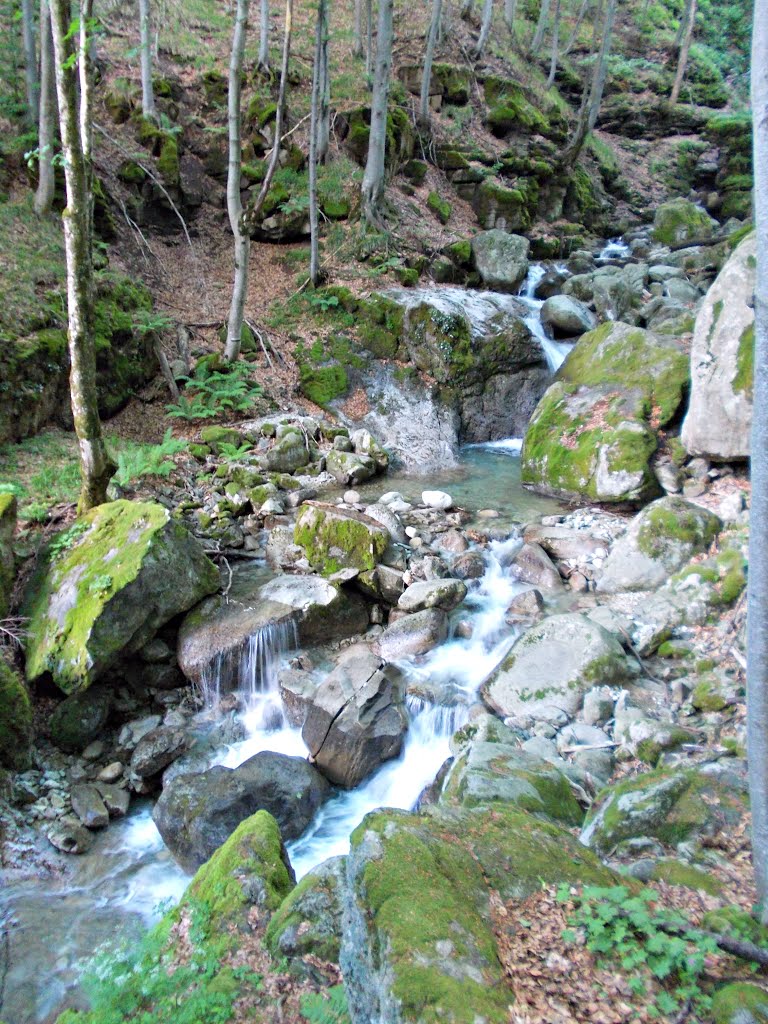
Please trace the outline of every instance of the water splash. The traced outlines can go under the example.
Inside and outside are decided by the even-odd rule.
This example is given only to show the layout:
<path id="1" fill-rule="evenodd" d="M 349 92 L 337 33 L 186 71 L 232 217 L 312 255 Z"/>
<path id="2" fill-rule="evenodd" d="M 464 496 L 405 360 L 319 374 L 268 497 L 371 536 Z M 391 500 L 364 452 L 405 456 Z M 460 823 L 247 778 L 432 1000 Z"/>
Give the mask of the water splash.
<path id="1" fill-rule="evenodd" d="M 597 256 L 596 259 L 602 261 L 614 259 L 623 259 L 628 258 L 631 254 L 631 249 L 623 242 L 621 238 L 615 238 L 609 240 Z"/>

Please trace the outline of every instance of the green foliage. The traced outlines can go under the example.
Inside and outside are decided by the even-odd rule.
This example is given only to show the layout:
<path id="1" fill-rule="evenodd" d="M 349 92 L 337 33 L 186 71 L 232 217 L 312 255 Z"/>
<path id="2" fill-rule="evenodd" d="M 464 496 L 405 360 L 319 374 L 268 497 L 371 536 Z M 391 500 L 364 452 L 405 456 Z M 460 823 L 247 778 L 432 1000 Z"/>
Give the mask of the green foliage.
<path id="1" fill-rule="evenodd" d="M 182 378 L 185 383 L 185 389 L 178 402 L 166 406 L 166 415 L 171 418 L 194 420 L 218 417 L 227 412 L 237 413 L 249 411 L 261 390 L 250 378 L 250 369 L 247 364 L 237 362 L 220 369 L 209 360 L 199 362 L 193 377 Z"/>
<path id="2" fill-rule="evenodd" d="M 575 940 L 577 928 L 584 936 L 587 948 L 605 965 L 614 968 L 618 964 L 627 975 L 629 986 L 636 995 L 644 998 L 654 1016 L 677 1013 L 687 1004 L 693 1011 L 706 1012 L 711 1004 L 711 996 L 700 987 L 707 958 L 717 954 L 718 948 L 714 940 L 689 924 L 682 912 L 659 906 L 657 894 L 650 889 L 634 893 L 626 886 L 602 887 L 585 886 L 580 894 L 575 896 L 566 884 L 559 888 L 557 897 L 560 902 L 573 904 L 564 938 Z"/>
<path id="3" fill-rule="evenodd" d="M 252 444 L 248 442 L 239 445 L 224 441 L 219 441 L 217 444 L 219 452 L 227 461 L 236 461 L 240 459 L 252 449 Z"/>
<path id="4" fill-rule="evenodd" d="M 187 448 L 187 441 L 172 437 L 171 428 L 167 428 L 162 443 L 158 445 L 132 445 L 118 454 L 118 467 L 115 479 L 119 485 L 123 486 L 142 477 L 151 476 L 167 478 L 175 467 L 172 457 Z"/>
<path id="5" fill-rule="evenodd" d="M 310 1024 L 349 1024 L 349 1017 L 347 1001 L 343 985 L 336 985 L 321 994 L 317 993 L 309 993 L 302 996 L 300 1006 L 301 1015 Z"/>
<path id="6" fill-rule="evenodd" d="M 134 314 L 133 321 L 133 325 L 136 331 L 143 336 L 150 334 L 161 334 L 175 326 L 174 320 L 164 312 L 144 309 L 140 309 Z"/>
<path id="7" fill-rule="evenodd" d="M 87 530 L 87 526 L 84 522 L 80 521 L 74 523 L 72 526 L 55 536 L 48 548 L 50 560 L 53 561 L 65 551 L 70 549 L 78 538 Z"/>

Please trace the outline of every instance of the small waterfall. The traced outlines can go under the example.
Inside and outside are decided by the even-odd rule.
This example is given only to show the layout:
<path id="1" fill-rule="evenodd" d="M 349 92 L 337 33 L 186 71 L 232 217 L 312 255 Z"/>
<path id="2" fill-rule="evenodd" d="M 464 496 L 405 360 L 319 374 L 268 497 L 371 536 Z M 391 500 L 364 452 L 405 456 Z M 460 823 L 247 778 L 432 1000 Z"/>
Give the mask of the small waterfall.
<path id="1" fill-rule="evenodd" d="M 526 277 L 518 294 L 519 300 L 528 308 L 529 312 L 524 318 L 524 322 L 540 343 L 550 370 L 554 374 L 563 363 L 573 347 L 573 343 L 556 341 L 550 337 L 541 321 L 541 309 L 544 302 L 535 298 L 535 290 L 547 271 L 546 267 L 542 264 L 531 264 Z"/>
<path id="2" fill-rule="evenodd" d="M 631 249 L 623 242 L 621 238 L 615 238 L 609 240 L 597 256 L 596 259 L 602 261 L 614 259 L 625 259 L 631 255 Z"/>

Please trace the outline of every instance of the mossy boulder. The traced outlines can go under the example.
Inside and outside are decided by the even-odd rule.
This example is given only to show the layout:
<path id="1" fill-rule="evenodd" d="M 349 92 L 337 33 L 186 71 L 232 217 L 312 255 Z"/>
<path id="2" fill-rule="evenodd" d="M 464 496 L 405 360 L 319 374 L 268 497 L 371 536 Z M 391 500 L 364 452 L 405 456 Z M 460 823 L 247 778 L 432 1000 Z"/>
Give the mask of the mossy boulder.
<path id="1" fill-rule="evenodd" d="M 443 225 L 447 224 L 450 219 L 453 209 L 452 204 L 438 193 L 433 191 L 429 193 L 427 200 L 427 207 Z"/>
<path id="2" fill-rule="evenodd" d="M 629 668 L 619 641 L 604 628 L 581 614 L 570 613 L 551 616 L 528 630 L 519 638 L 499 667 L 483 685 L 481 695 L 487 705 L 502 717 L 519 716 L 536 719 L 557 718 L 564 713 L 572 717 L 580 708 L 585 693 L 595 686 L 620 684 L 629 678 Z"/>
<path id="3" fill-rule="evenodd" d="M 716 224 L 702 208 L 684 198 L 675 198 L 660 205 L 655 212 L 652 236 L 655 241 L 664 245 L 672 245 L 688 241 L 707 239 L 712 235 Z"/>
<path id="4" fill-rule="evenodd" d="M 535 134 L 547 135 L 550 126 L 547 117 L 532 101 L 533 96 L 517 83 L 509 79 L 490 76 L 484 83 L 485 100 L 489 107 L 486 121 L 493 134 L 501 139 L 514 130 Z"/>
<path id="5" fill-rule="evenodd" d="M 753 297 L 755 285 L 757 241 L 753 231 L 737 245 L 707 293 L 696 317 L 691 354 L 691 397 L 681 434 L 683 445 L 692 455 L 702 455 L 717 461 L 743 460 L 750 455 L 753 400 L 754 361 L 754 318 Z"/>
<path id="6" fill-rule="evenodd" d="M 33 737 L 33 719 L 30 699 L 21 677 L 6 656 L 0 652 L 0 767 L 16 771 L 23 771 L 31 766 L 31 745 Z"/>
<path id="7" fill-rule="evenodd" d="M 95 685 L 84 691 L 72 694 L 59 704 L 52 713 L 49 723 L 51 739 L 54 745 L 67 752 L 78 753 L 99 736 L 106 725 L 114 702 L 114 694 L 107 685 Z"/>
<path id="8" fill-rule="evenodd" d="M 522 236 L 510 234 L 499 229 L 483 231 L 471 239 L 470 246 L 473 265 L 485 286 L 493 290 L 516 293 L 528 271 L 529 241 Z"/>
<path id="9" fill-rule="evenodd" d="M 0 493 L 0 619 L 8 613 L 15 572 L 15 557 L 13 547 L 13 541 L 16 524 L 17 512 L 17 500 L 13 494 Z"/>
<path id="10" fill-rule="evenodd" d="M 381 559 L 390 543 L 389 531 L 377 521 L 359 512 L 325 503 L 311 501 L 300 507 L 294 530 L 294 542 L 303 549 L 311 565 L 324 576 L 332 575 L 342 569 L 352 568 L 362 572 L 372 570 Z"/>
<path id="11" fill-rule="evenodd" d="M 754 984 L 746 982 L 736 982 L 723 987 L 714 995 L 712 1003 L 712 1015 L 714 1024 L 768 1024 L 768 991 Z"/>
<path id="12" fill-rule="evenodd" d="M 681 842 L 718 834 L 733 828 L 741 821 L 747 809 L 746 784 L 740 774 L 720 762 L 704 770 L 661 768 L 610 786 L 601 793 L 589 813 L 581 838 L 583 844 L 606 856 L 620 843 L 637 837 L 654 838 L 672 848 Z"/>
<path id="13" fill-rule="evenodd" d="M 30 620 L 26 670 L 30 682 L 49 675 L 57 686 L 67 694 L 87 688 L 122 656 L 137 652 L 168 620 L 189 609 L 220 586 L 218 570 L 205 554 L 201 545 L 159 503 L 119 501 L 96 507 L 52 541 L 40 570 L 29 587 L 25 608 Z"/>
<path id="14" fill-rule="evenodd" d="M 625 534 L 615 542 L 604 565 L 603 574 L 598 583 L 598 589 L 607 593 L 628 590 L 651 590 L 662 585 L 695 555 L 708 549 L 721 528 L 721 522 L 713 513 L 676 495 L 668 495 L 647 505 L 633 520 Z"/>
<path id="15" fill-rule="evenodd" d="M 495 178 L 487 177 L 477 189 L 472 202 L 479 223 L 485 229 L 498 229 L 510 232 L 524 231 L 530 227 L 538 198 L 535 187 L 529 183 L 534 179 L 519 179 L 515 187 L 511 188 L 501 184 Z"/>
<path id="16" fill-rule="evenodd" d="M 536 409 L 526 433 L 522 453 L 522 481 L 538 490 L 568 497 L 584 497 L 604 502 L 642 501 L 655 496 L 660 490 L 649 463 L 658 445 L 656 430 L 674 418 L 684 397 L 689 371 L 688 360 L 676 340 L 619 322 L 608 322 L 579 339 Z"/>
<path id="17" fill-rule="evenodd" d="M 294 967 L 301 964 L 303 957 L 316 957 L 327 963 L 338 963 L 342 930 L 342 891 L 346 875 L 346 857 L 334 857 L 324 862 L 302 878 L 271 918 L 265 937 L 266 946 L 275 957 L 288 957 Z"/>

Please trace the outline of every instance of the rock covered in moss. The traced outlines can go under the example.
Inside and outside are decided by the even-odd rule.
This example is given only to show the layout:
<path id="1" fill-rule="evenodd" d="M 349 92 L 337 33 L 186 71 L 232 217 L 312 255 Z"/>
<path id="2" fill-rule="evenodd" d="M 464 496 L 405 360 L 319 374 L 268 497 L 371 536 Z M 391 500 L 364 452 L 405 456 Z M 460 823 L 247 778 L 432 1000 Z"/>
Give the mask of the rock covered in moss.
<path id="1" fill-rule="evenodd" d="M 4 617 L 9 610 L 11 594 L 14 579 L 15 559 L 13 548 L 13 538 L 16 524 L 17 510 L 17 500 L 14 494 L 0 493 L 0 618 Z"/>
<path id="2" fill-rule="evenodd" d="M 271 918 L 265 937 L 266 946 L 275 957 L 288 957 L 294 967 L 301 964 L 304 957 L 318 958 L 327 963 L 338 963 L 342 930 L 342 890 L 346 874 L 346 857 L 333 857 L 319 865 L 302 878 Z"/>
<path id="3" fill-rule="evenodd" d="M 748 458 L 750 451 L 750 436 L 752 419 L 754 363 L 754 318 L 753 299 L 756 269 L 756 234 L 750 233 L 735 249 L 711 286 L 696 317 L 691 353 L 691 394 L 689 406 L 682 428 L 681 439 L 689 453 L 720 461 Z"/>
<path id="4" fill-rule="evenodd" d="M 680 197 L 661 204 L 655 212 L 652 234 L 654 240 L 664 245 L 672 245 L 683 242 L 700 240 L 711 237 L 716 224 L 703 209 L 692 202 Z"/>
<path id="5" fill-rule="evenodd" d="M 768 991 L 755 984 L 744 982 L 736 982 L 722 988 L 714 995 L 712 1003 L 712 1014 L 715 1024 L 768 1024 Z"/>
<path id="6" fill-rule="evenodd" d="M 619 322 L 608 322 L 579 339 L 536 409 L 526 433 L 522 453 L 522 481 L 538 490 L 568 497 L 584 497 L 604 502 L 643 501 L 658 494 L 659 486 L 649 462 L 658 445 L 656 429 L 672 420 L 681 404 L 688 379 L 688 359 L 673 339 Z"/>
<path id="7" fill-rule="evenodd" d="M 330 576 L 342 569 L 351 568 L 361 572 L 371 571 L 381 559 L 390 543 L 389 531 L 377 521 L 350 508 L 344 508 L 321 502 L 309 501 L 302 505 L 297 516 L 294 532 L 294 540 L 304 551 L 311 565 L 323 575 Z"/>
<path id="8" fill-rule="evenodd" d="M 391 666 L 387 666 L 364 644 L 356 644 L 344 651 L 335 668 L 322 682 L 311 697 L 302 729 L 302 736 L 316 765 L 331 782 L 346 788 L 354 788 L 382 764 L 400 754 L 407 723 L 403 702 L 403 689 L 398 672 Z"/>
<path id="9" fill-rule="evenodd" d="M 676 495 L 668 495 L 649 504 L 634 518 L 625 534 L 615 542 L 605 562 L 598 589 L 609 594 L 624 590 L 650 590 L 662 585 L 695 555 L 708 549 L 721 527 L 720 519 L 705 508 L 695 505 Z"/>
<path id="10" fill-rule="evenodd" d="M 509 234 L 500 228 L 481 232 L 472 238 L 471 245 L 473 265 L 485 286 L 494 290 L 515 293 L 527 274 L 530 244 L 527 238 L 519 235 Z"/>
<path id="11" fill-rule="evenodd" d="M 153 819 L 175 858 L 186 871 L 194 871 L 218 849 L 244 820 L 258 811 L 268 811 L 278 820 L 283 836 L 295 840 L 306 828 L 330 792 L 329 784 L 318 771 L 303 758 L 263 750 L 234 769 L 217 766 L 196 775 L 178 775 L 164 789 L 153 811 Z"/>
<path id="12" fill-rule="evenodd" d="M 121 500 L 96 507 L 53 541 L 43 568 L 31 585 L 26 605 L 30 619 L 26 669 L 28 680 L 35 681 L 49 673 L 56 685 L 67 694 L 86 689 L 120 657 L 138 651 L 168 620 L 189 609 L 220 586 L 218 570 L 205 554 L 201 545 L 160 504 Z"/>
<path id="13" fill-rule="evenodd" d="M 487 705 L 502 716 L 523 716 L 535 719 L 557 719 L 564 714 L 570 717 L 578 711 L 585 693 L 594 686 L 619 684 L 628 678 L 628 666 L 621 646 L 616 638 L 603 627 L 579 614 L 570 613 L 551 616 L 528 630 L 519 638 L 499 667 L 482 687 L 482 696 Z"/>
<path id="14" fill-rule="evenodd" d="M 59 704 L 52 714 L 49 723 L 51 739 L 56 746 L 67 752 L 79 752 L 100 735 L 108 720 L 114 701 L 114 692 L 106 685 L 95 685 L 84 691 L 72 694 Z"/>
<path id="15" fill-rule="evenodd" d="M 0 767 L 16 771 L 23 771 L 31 766 L 31 746 L 33 735 L 33 725 L 32 706 L 21 676 L 4 655 L 0 652 Z"/>
<path id="16" fill-rule="evenodd" d="M 621 842 L 637 837 L 655 838 L 672 847 L 681 842 L 730 830 L 741 820 L 746 810 L 746 783 L 737 765 L 731 767 L 724 763 L 716 763 L 703 769 L 658 769 L 610 786 L 600 795 L 591 810 L 581 836 L 582 843 L 603 854 L 608 854 Z"/>

